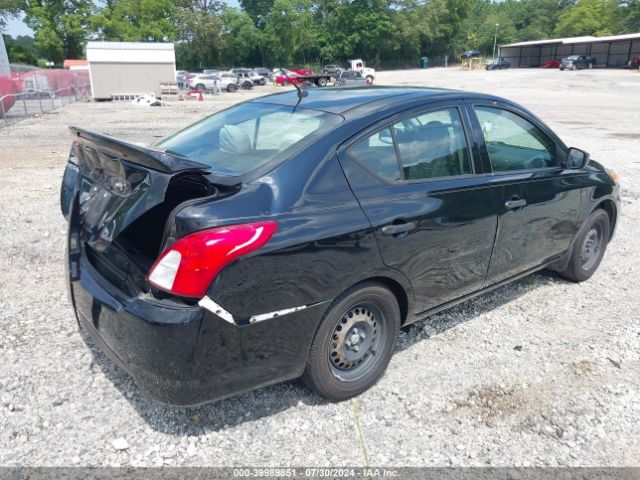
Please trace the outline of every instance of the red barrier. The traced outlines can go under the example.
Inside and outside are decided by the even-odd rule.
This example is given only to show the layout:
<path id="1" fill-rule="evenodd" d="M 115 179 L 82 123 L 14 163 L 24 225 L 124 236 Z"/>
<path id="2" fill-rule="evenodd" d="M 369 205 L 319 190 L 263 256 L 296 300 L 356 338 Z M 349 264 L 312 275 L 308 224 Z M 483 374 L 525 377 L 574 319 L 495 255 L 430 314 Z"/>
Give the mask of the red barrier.
<path id="1" fill-rule="evenodd" d="M 13 96 L 7 96 L 5 95 L 19 93 L 20 91 L 19 83 L 14 80 L 13 78 L 5 76 L 0 76 L 0 95 L 2 106 L 0 109 L 0 119 L 3 119 L 5 114 L 8 113 L 15 103 L 17 97 Z"/>

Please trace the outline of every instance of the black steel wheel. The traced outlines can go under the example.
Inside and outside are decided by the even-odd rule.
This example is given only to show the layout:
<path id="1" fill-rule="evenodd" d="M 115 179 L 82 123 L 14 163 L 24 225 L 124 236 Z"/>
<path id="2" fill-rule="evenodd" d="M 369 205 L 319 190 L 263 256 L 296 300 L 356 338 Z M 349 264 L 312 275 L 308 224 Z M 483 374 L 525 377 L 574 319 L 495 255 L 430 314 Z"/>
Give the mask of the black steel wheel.
<path id="1" fill-rule="evenodd" d="M 575 239 L 572 248 L 571 256 L 567 268 L 563 271 L 559 271 L 560 275 L 572 281 L 579 282 L 584 281 L 591 277 L 597 269 L 604 255 L 610 235 L 610 220 L 608 215 L 603 209 L 596 209 L 586 221 Z"/>
<path id="2" fill-rule="evenodd" d="M 321 395 L 333 400 L 343 400 L 359 394 L 372 386 L 383 374 L 391 358 L 400 327 L 400 312 L 395 295 L 384 286 L 373 282 L 364 282 L 348 290 L 335 300 L 324 315 L 313 341 L 303 379 L 307 385 Z"/>

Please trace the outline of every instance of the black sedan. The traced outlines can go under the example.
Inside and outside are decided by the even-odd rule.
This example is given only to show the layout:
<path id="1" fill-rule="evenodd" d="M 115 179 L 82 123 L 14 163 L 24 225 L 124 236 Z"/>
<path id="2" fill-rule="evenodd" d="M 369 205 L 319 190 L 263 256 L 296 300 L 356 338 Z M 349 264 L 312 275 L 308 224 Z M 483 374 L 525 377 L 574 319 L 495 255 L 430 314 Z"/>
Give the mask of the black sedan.
<path id="1" fill-rule="evenodd" d="M 510 62 L 509 62 L 503 58 L 499 58 L 499 59 L 487 64 L 485 68 L 487 69 L 485 70 L 495 70 L 508 69 L 510 66 Z"/>
<path id="2" fill-rule="evenodd" d="M 70 297 L 78 320 L 113 361 L 129 372 L 143 391 L 164 402 L 187 405 L 203 403 L 257 387 L 300 377 L 315 391 L 333 400 L 343 400 L 366 390 L 382 376 L 390 360 L 400 328 L 454 304 L 546 267 L 575 282 L 586 280 L 596 271 L 615 228 L 621 200 L 614 175 L 579 149 L 569 148 L 540 120 L 524 108 L 495 96 L 434 89 L 402 88 L 365 89 L 322 89 L 265 96 L 221 111 L 147 148 L 76 128 L 61 193 L 62 210 L 69 223 L 67 266 Z"/>

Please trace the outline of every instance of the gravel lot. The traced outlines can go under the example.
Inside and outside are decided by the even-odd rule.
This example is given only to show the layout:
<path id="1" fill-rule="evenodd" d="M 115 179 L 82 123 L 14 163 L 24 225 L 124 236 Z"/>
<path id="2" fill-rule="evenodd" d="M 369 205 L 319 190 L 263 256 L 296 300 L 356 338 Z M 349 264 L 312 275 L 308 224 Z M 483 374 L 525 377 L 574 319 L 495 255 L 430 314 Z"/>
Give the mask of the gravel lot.
<path id="1" fill-rule="evenodd" d="M 640 76 L 637 72 L 528 70 L 464 72 L 450 68 L 380 73 L 376 83 L 439 86 L 489 92 L 519 101 L 548 122 L 568 144 L 581 147 L 621 175 L 625 201 L 617 233 L 595 277 L 581 285 L 571 284 L 549 274 L 537 274 L 418 323 L 402 336 L 386 375 L 378 385 L 356 399 L 337 404 L 328 403 L 293 382 L 255 391 L 207 406 L 189 409 L 168 407 L 146 399 L 128 377 L 82 339 L 67 301 L 63 272 L 64 221 L 59 210 L 58 191 L 70 143 L 67 125 L 78 125 L 137 142 L 150 142 L 236 101 L 278 89 L 271 87 L 218 96 L 203 102 L 179 102 L 163 108 L 142 108 L 126 104 L 80 103 L 0 129 L 0 271 L 0 466 L 96 465 L 285 466 L 325 465 L 426 466 L 468 465 L 517 466 L 640 466 L 640 261 L 640 159 L 637 154 L 640 137 Z"/>

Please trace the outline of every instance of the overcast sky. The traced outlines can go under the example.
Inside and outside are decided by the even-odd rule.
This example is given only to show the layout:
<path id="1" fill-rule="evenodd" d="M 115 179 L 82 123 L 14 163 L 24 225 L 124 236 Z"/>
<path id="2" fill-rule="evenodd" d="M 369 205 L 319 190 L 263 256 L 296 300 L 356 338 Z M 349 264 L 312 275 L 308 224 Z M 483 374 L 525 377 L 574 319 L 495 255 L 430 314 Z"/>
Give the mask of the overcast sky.
<path id="1" fill-rule="evenodd" d="M 22 20 L 14 18 L 15 19 L 10 19 L 7 23 L 6 29 L 2 33 L 11 35 L 14 38 L 20 35 L 33 35 L 33 32 Z"/>

